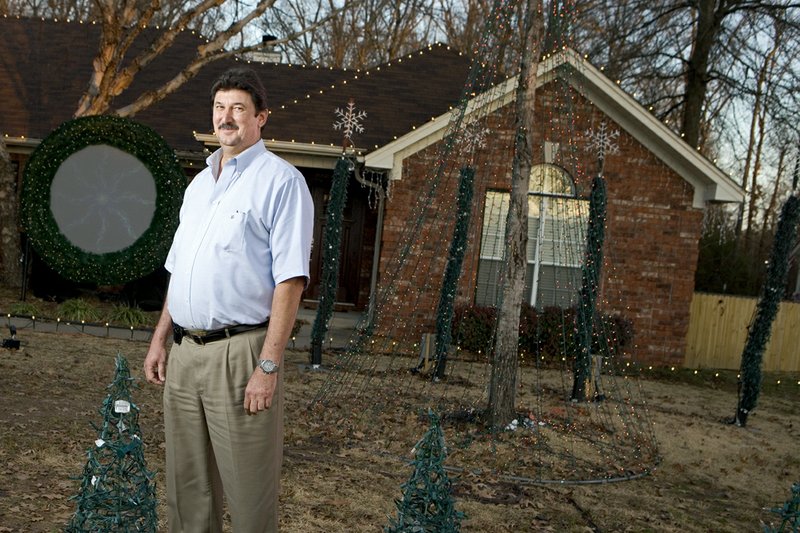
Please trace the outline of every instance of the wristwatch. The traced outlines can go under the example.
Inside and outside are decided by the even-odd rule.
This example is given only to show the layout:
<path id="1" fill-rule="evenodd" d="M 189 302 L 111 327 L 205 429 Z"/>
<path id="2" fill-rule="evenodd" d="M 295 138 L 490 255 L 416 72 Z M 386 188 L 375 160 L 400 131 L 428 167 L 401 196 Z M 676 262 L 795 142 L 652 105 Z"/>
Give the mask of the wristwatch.
<path id="1" fill-rule="evenodd" d="M 259 359 L 258 363 L 258 367 L 266 374 L 272 374 L 278 372 L 279 367 L 274 361 L 267 359 Z"/>

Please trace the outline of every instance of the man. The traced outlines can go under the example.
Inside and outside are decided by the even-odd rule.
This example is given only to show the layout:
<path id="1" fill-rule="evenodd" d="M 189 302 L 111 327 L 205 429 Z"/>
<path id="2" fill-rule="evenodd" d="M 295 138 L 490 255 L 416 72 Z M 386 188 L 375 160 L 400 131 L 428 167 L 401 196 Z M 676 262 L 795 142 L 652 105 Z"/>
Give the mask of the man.
<path id="1" fill-rule="evenodd" d="M 170 531 L 191 533 L 222 532 L 222 497 L 223 487 L 236 533 L 278 531 L 277 505 L 283 442 L 282 358 L 295 320 L 302 292 L 308 283 L 313 221 L 313 203 L 303 176 L 295 168 L 266 150 L 260 134 L 268 115 L 264 88 L 254 71 L 238 67 L 225 72 L 212 86 L 213 126 L 221 147 L 207 158 L 208 167 L 196 176 L 186 190 L 178 227 L 165 265 L 171 276 L 166 301 L 143 365 L 147 381 L 164 386 L 164 409 L 167 469 L 167 497 Z M 172 334 L 174 343 L 167 357 L 166 344 Z"/>

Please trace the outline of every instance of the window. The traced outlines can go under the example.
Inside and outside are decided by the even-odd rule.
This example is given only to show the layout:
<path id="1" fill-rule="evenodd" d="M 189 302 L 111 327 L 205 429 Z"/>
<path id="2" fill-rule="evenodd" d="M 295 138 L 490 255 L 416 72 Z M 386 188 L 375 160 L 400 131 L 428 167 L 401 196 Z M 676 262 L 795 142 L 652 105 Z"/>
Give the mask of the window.
<path id="1" fill-rule="evenodd" d="M 562 169 L 553 164 L 536 165 L 532 170 L 529 182 L 527 264 L 525 283 L 525 297 L 531 305 L 541 309 L 549 306 L 568 307 L 576 303 L 581 280 L 581 267 L 584 255 L 586 222 L 588 218 L 588 201 L 576 199 L 574 183 L 569 175 Z M 480 258 L 476 291 L 476 304 L 494 306 L 499 302 L 503 271 L 505 230 L 510 198 L 510 194 L 505 192 L 488 191 L 485 199 Z"/>

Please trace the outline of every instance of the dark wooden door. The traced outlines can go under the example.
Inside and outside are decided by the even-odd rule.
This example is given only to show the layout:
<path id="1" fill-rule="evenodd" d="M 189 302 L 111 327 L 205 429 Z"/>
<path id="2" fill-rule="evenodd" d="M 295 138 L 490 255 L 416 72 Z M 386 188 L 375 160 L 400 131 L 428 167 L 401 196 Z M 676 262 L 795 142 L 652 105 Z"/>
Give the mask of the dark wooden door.
<path id="1" fill-rule="evenodd" d="M 338 282 L 335 302 L 349 306 L 360 306 L 359 297 L 361 293 L 362 263 L 371 261 L 371 257 L 364 258 L 364 230 L 367 207 L 362 188 L 351 178 L 348 187 L 348 194 L 343 216 L 343 221 Z M 318 300 L 321 291 L 320 282 L 323 264 L 323 251 L 327 209 L 330 192 L 331 171 L 313 170 L 305 174 L 313 199 L 315 211 L 314 243 L 311 259 L 311 277 L 310 285 L 304 296 L 305 300 Z"/>

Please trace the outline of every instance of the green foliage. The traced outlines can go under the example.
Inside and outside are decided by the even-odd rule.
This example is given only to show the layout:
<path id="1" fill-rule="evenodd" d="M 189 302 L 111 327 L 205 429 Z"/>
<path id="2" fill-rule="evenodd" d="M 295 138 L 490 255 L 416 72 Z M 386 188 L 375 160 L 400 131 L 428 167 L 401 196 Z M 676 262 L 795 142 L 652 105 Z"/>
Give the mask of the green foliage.
<path id="1" fill-rule="evenodd" d="M 10 307 L 9 313 L 16 316 L 23 316 L 27 317 L 34 316 L 40 316 L 41 314 L 38 308 L 35 304 L 28 302 L 16 302 Z"/>
<path id="2" fill-rule="evenodd" d="M 706 209 L 703 231 L 699 243 L 699 253 L 697 267 L 695 274 L 695 291 L 750 296 L 757 296 L 765 275 L 764 265 L 766 258 L 764 253 L 755 248 L 755 243 L 751 242 L 748 249 L 742 235 L 737 235 L 735 217 L 725 210 L 725 206 L 713 205 Z"/>
<path id="3" fill-rule="evenodd" d="M 429 411 L 431 426 L 420 441 L 415 446 L 415 459 L 413 463 L 414 470 L 408 481 L 402 485 L 404 498 L 395 502 L 398 511 L 397 518 L 390 518 L 388 527 L 384 528 L 384 533 L 455 533 L 460 531 L 460 522 L 464 517 L 463 513 L 456 511 L 451 491 L 451 483 L 443 464 L 447 454 L 443 433 L 436 415 Z"/>
<path id="4" fill-rule="evenodd" d="M 312 354 L 312 364 L 318 364 L 324 339 L 329 327 L 329 322 L 332 316 L 338 285 L 344 210 L 347 199 L 347 187 L 349 179 L 351 161 L 342 155 L 337 162 L 332 179 L 329 201 L 326 212 L 326 220 L 322 244 L 322 270 L 320 284 L 319 306 L 312 328 L 311 336 Z"/>
<path id="5" fill-rule="evenodd" d="M 77 509 L 65 530 L 68 533 L 91 532 L 148 532 L 153 533 L 157 532 L 156 496 L 154 479 L 155 474 L 147 470 L 143 450 L 143 444 L 138 421 L 139 409 L 132 400 L 130 388 L 133 381 L 127 361 L 118 353 L 116 360 L 116 370 L 114 380 L 108 387 L 109 391 L 100 410 L 103 420 L 102 425 L 97 428 L 97 439 L 88 450 L 79 493 L 74 498 L 77 502 Z"/>
<path id="6" fill-rule="evenodd" d="M 136 328 L 151 325 L 151 321 L 148 315 L 144 311 L 137 307 L 133 307 L 123 304 L 115 304 L 109 317 L 109 321 L 113 324 L 126 326 Z"/>
<path id="7" fill-rule="evenodd" d="M 473 193 L 475 169 L 467 166 L 462 168 L 460 174 L 456 218 L 438 304 L 436 316 L 436 344 L 435 348 L 436 370 L 436 376 L 440 378 L 444 377 L 445 362 L 448 348 L 452 340 L 452 322 L 454 311 L 454 301 L 467 247 L 468 232 Z"/>
<path id="8" fill-rule="evenodd" d="M 800 483 L 795 483 L 792 487 L 792 496 L 781 508 L 771 509 L 772 512 L 778 514 L 781 518 L 781 523 L 776 527 L 764 526 L 765 533 L 800 533 Z"/>
<path id="9" fill-rule="evenodd" d="M 575 308 L 548 307 L 540 311 L 526 304 L 522 308 L 520 316 L 519 347 L 520 353 L 545 357 L 545 361 L 560 360 L 564 355 L 573 353 L 576 345 L 575 324 Z M 491 349 L 497 313 L 494 307 L 475 306 L 457 307 L 453 322 L 454 341 L 461 349 L 469 352 L 487 354 Z M 634 331 L 632 321 L 619 315 L 595 313 L 592 341 L 592 352 L 605 355 L 615 355 L 630 345 L 633 339 Z"/>
<path id="10" fill-rule="evenodd" d="M 58 317 L 66 321 L 81 322 L 81 321 L 89 323 L 101 321 L 102 315 L 98 308 L 94 306 L 82 298 L 65 300 L 57 309 Z"/>
<path id="11" fill-rule="evenodd" d="M 21 197 L 21 219 L 32 244 L 36 251 L 53 270 L 72 281 L 105 284 L 123 283 L 143 277 L 163 264 L 178 224 L 178 216 L 185 185 L 185 175 L 175 153 L 157 133 L 148 127 L 133 120 L 107 115 L 78 118 L 65 122 L 43 140 L 32 153 L 25 167 Z M 121 250 L 100 254 L 90 253 L 73 244 L 60 230 L 51 209 L 51 185 L 59 168 L 70 156 L 92 145 L 108 145 L 134 156 L 147 168 L 155 182 L 156 194 L 155 209 L 150 226 L 133 244 Z"/>

